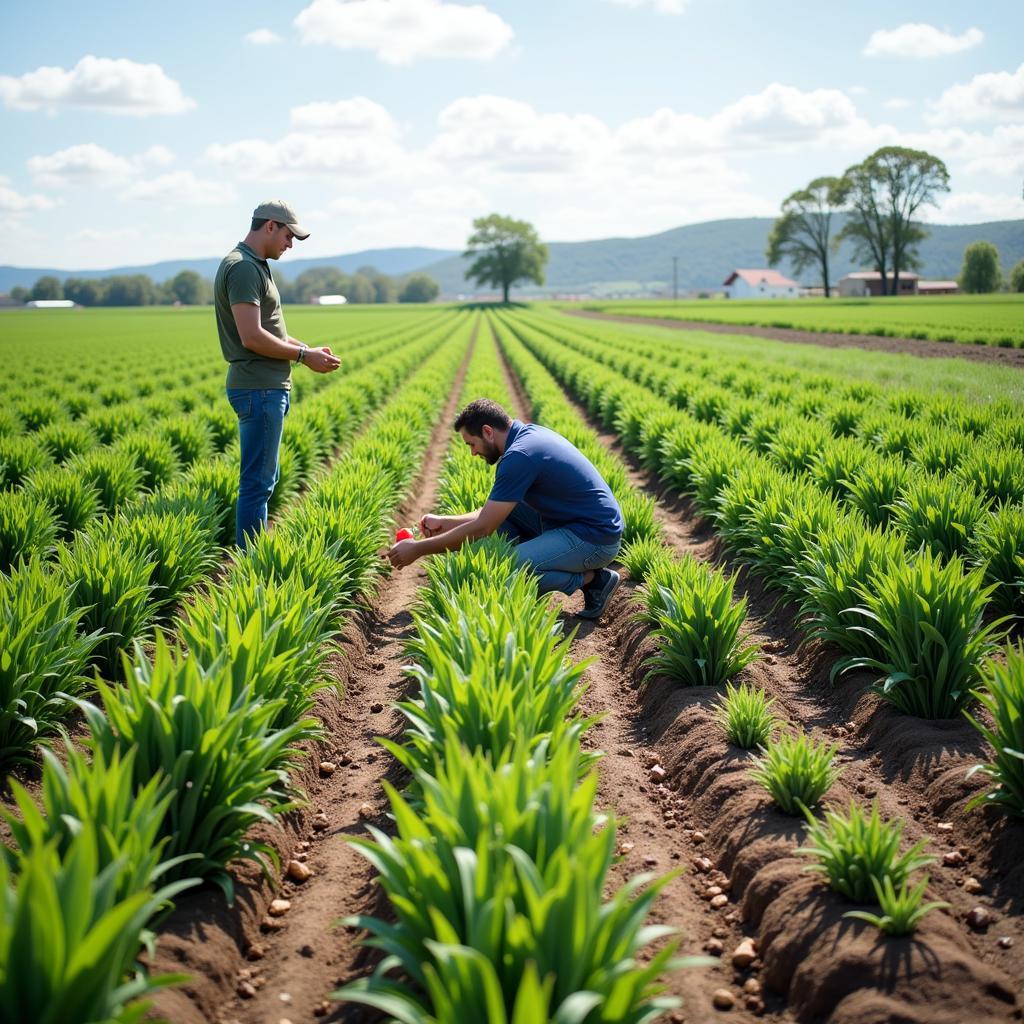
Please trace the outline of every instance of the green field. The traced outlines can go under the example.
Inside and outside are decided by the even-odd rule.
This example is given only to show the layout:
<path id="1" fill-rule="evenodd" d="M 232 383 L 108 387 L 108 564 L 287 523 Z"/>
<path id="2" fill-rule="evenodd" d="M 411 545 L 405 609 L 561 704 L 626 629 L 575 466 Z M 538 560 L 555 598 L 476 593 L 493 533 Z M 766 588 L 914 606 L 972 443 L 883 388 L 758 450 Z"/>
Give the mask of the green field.
<path id="1" fill-rule="evenodd" d="M 585 303 L 584 309 L 630 316 L 790 328 L 813 331 L 875 335 L 1024 348 L 1024 294 L 999 294 L 979 296 L 906 297 L 877 299 L 721 300 L 698 300 L 674 302 L 655 300 L 640 302 L 633 300 Z"/>

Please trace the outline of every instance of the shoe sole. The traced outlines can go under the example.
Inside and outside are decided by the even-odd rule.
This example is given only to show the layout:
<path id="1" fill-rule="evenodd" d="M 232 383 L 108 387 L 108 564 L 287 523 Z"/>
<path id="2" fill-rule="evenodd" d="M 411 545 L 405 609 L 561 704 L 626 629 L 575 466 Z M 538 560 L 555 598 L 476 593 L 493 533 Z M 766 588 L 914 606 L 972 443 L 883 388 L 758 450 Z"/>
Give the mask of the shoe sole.
<path id="1" fill-rule="evenodd" d="M 621 582 L 621 575 L 613 570 L 608 571 L 612 573 L 613 579 L 611 585 L 607 588 L 607 592 L 603 594 L 599 605 L 596 609 L 590 610 L 584 609 L 577 613 L 575 617 L 591 620 L 599 618 L 606 608 L 608 603 Z"/>

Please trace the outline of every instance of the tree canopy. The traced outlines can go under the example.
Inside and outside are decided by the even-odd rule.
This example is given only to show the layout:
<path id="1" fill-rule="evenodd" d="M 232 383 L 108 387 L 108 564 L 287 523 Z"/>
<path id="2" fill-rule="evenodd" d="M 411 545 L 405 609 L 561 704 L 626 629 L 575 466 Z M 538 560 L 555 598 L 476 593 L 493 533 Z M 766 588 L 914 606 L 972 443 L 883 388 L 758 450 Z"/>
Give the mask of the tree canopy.
<path id="1" fill-rule="evenodd" d="M 858 258 L 870 262 L 882 275 L 883 291 L 891 273 L 890 294 L 898 294 L 900 272 L 918 266 L 917 248 L 926 235 L 925 229 L 914 219 L 923 205 L 936 205 L 939 194 L 949 191 L 949 174 L 942 160 L 926 152 L 902 147 L 891 146 L 880 148 L 861 163 L 847 169 L 834 192 L 835 203 L 848 211 L 848 219 L 836 239 L 850 241 Z"/>
<path id="2" fill-rule="evenodd" d="M 1009 279 L 1009 286 L 1011 291 L 1016 292 L 1024 292 L 1024 259 L 1016 263 L 1010 272 Z"/>
<path id="3" fill-rule="evenodd" d="M 995 246 L 986 241 L 976 241 L 966 247 L 959 281 L 962 291 L 976 294 L 995 292 L 1002 284 L 1002 275 L 999 260 L 999 253 Z"/>
<path id="4" fill-rule="evenodd" d="M 495 213 L 473 220 L 474 231 L 468 240 L 464 258 L 474 258 L 465 275 L 478 283 L 501 288 L 504 302 L 508 303 L 510 288 L 520 281 L 528 280 L 541 285 L 544 281 L 544 268 L 548 258 L 548 249 L 540 240 L 535 228 L 529 223 Z"/>
<path id="5" fill-rule="evenodd" d="M 407 279 L 398 295 L 398 302 L 403 303 L 419 303 L 430 302 L 437 298 L 440 288 L 437 282 L 427 274 L 421 273 L 414 273 Z"/>
<path id="6" fill-rule="evenodd" d="M 820 272 L 826 298 L 830 296 L 829 256 L 832 245 L 830 236 L 832 215 L 836 209 L 836 191 L 840 180 L 834 177 L 819 177 L 810 182 L 808 186 L 791 194 L 782 204 L 782 214 L 775 222 L 768 240 L 766 257 L 770 266 L 774 266 L 787 258 L 798 273 L 815 266 Z"/>

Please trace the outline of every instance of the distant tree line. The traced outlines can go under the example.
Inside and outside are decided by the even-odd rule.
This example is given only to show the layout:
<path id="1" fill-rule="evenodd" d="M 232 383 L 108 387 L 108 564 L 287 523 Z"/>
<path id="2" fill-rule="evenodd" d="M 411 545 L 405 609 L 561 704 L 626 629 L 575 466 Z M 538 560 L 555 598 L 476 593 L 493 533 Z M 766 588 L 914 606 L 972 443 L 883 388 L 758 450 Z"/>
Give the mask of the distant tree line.
<path id="1" fill-rule="evenodd" d="M 41 276 L 30 289 L 17 285 L 10 290 L 10 299 L 18 303 L 36 300 L 68 299 L 84 306 L 138 306 L 175 304 L 196 305 L 212 304 L 213 284 L 193 270 L 183 270 L 167 281 L 158 284 L 145 274 L 120 275 L 98 278 L 69 277 L 63 281 L 52 275 Z M 363 267 L 350 276 L 331 266 L 302 271 L 292 283 L 275 271 L 274 278 L 284 303 L 306 303 L 316 296 L 330 294 L 344 295 L 349 303 L 362 304 L 401 302 L 428 302 L 438 298 L 440 287 L 428 274 L 416 273 L 397 280 L 370 267 Z"/>

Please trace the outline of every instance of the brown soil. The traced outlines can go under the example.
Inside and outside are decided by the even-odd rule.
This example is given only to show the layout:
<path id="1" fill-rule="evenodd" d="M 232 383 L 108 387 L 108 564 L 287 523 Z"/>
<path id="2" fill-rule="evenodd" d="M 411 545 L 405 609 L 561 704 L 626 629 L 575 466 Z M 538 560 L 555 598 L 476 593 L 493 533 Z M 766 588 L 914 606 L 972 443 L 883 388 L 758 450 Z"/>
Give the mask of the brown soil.
<path id="1" fill-rule="evenodd" d="M 564 310 L 569 315 L 602 320 L 668 328 L 760 337 L 789 342 L 839 348 L 855 348 L 919 356 L 926 358 L 959 358 L 971 361 L 993 363 L 1016 368 L 1024 368 L 1024 349 L 1001 348 L 993 345 L 971 345 L 930 340 L 841 333 L 815 332 L 786 328 L 620 315 L 587 310 Z"/>
<path id="2" fill-rule="evenodd" d="M 710 714 L 717 690 L 681 687 L 661 677 L 642 687 L 640 664 L 653 647 L 644 630 L 629 621 L 631 583 L 627 582 L 600 626 L 579 631 L 575 653 L 600 656 L 583 707 L 607 714 L 595 738 L 610 754 L 601 762 L 602 796 L 632 820 L 627 868 L 635 870 L 649 852 L 660 868 L 706 855 L 718 873 L 674 883 L 656 906 L 664 919 L 683 928 L 686 950 L 695 950 L 713 925 L 727 928 L 726 954 L 741 931 L 757 940 L 768 1008 L 782 1013 L 778 1019 L 858 1024 L 896 1021 L 917 1024 L 1019 1020 L 1024 958 L 1024 863 L 1024 825 L 963 809 L 981 782 L 965 780 L 967 769 L 983 755 L 979 735 L 966 721 L 926 722 L 900 717 L 866 691 L 871 679 L 863 674 L 829 685 L 830 652 L 797 647 L 800 639 L 793 611 L 726 556 L 711 529 L 686 498 L 664 489 L 577 405 L 577 410 L 631 468 L 631 481 L 658 499 L 657 514 L 671 548 L 739 572 L 736 595 L 748 599 L 747 627 L 764 656 L 741 675 L 775 696 L 782 717 L 838 740 L 844 775 L 825 801 L 832 808 L 877 799 L 884 817 L 903 819 L 905 844 L 927 837 L 940 862 L 931 868 L 930 897 L 950 902 L 952 910 L 932 913 L 909 939 L 884 939 L 873 926 L 842 918 L 849 907 L 804 869 L 810 861 L 793 853 L 804 837 L 799 822 L 773 809 L 766 794 L 747 777 L 747 754 L 727 745 Z M 695 914 L 684 893 L 687 884 L 699 890 L 708 876 L 729 892 L 730 905 L 718 913 Z M 687 1019 L 708 1020 L 707 989 L 696 970 L 669 982 L 700 1013 Z M 664 785 L 651 785 L 644 770 L 650 752 L 668 772 Z M 988 911 L 992 924 L 978 932 L 964 922 L 975 906 Z M 968 877 L 981 882 L 980 894 L 964 891 Z"/>
<path id="3" fill-rule="evenodd" d="M 364 833 L 367 821 L 387 830 L 386 803 L 380 782 L 396 775 L 396 765 L 375 741 L 375 736 L 399 734 L 401 721 L 391 706 L 406 694 L 404 641 L 412 634 L 411 608 L 415 591 L 425 579 L 421 565 L 385 578 L 373 605 L 348 626 L 327 669 L 337 688 L 320 692 L 316 710 L 328 739 L 309 748 L 308 766 L 297 781 L 310 796 L 309 806 L 260 836 L 278 849 L 283 864 L 298 856 L 314 873 L 301 885 L 284 879 L 271 884 L 243 867 L 235 872 L 238 893 L 234 907 L 228 908 L 218 892 L 205 891 L 183 897 L 160 932 L 156 971 L 185 970 L 192 982 L 158 994 L 154 1011 L 177 1024 L 201 1024 L 209 1021 L 277 1024 L 285 1018 L 295 1021 L 376 1019 L 358 1007 L 342 1007 L 328 1000 L 329 993 L 353 978 L 368 973 L 374 957 L 357 944 L 361 933 L 336 923 L 349 915 L 382 912 L 372 870 L 346 839 Z M 456 401 L 469 355 L 453 384 L 452 397 L 435 430 L 422 469 L 397 517 L 402 522 L 413 522 L 432 507 Z M 280 918 L 266 916 L 271 899 L 288 898 L 292 908 Z M 332 775 L 323 776 L 318 767 L 323 760 L 337 765 Z"/>

